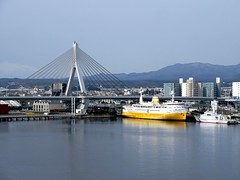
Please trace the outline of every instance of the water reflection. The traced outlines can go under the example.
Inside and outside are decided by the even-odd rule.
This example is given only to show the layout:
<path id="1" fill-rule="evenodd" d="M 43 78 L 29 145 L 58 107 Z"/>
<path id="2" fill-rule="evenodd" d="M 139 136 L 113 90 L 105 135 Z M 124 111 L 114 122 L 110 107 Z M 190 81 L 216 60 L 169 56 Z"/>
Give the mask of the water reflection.
<path id="1" fill-rule="evenodd" d="M 171 121 L 153 120 L 140 119 L 134 118 L 122 118 L 122 121 L 124 125 L 129 126 L 143 128 L 175 128 L 186 128 L 186 122 L 182 121 Z"/>
<path id="2" fill-rule="evenodd" d="M 7 122 L 1 122 L 0 125 L 0 133 L 4 132 L 4 133 L 9 131 L 9 127 Z"/>
<path id="3" fill-rule="evenodd" d="M 208 128 L 212 129 L 219 128 L 227 128 L 230 126 L 226 124 L 222 124 L 208 123 L 199 123 L 199 126 L 203 128 Z"/>
<path id="4" fill-rule="evenodd" d="M 240 135 L 239 126 L 228 126 L 212 124 L 181 122 L 120 118 L 115 121 L 109 119 L 73 120 L 35 121 L 28 121 L 0 123 L 0 142 L 1 152 L 0 157 L 1 161 L 0 166 L 0 179 L 24 179 L 28 180 L 35 179 L 56 179 L 61 180 L 70 179 L 88 179 L 95 180 L 102 179 L 106 180 L 115 179 L 136 179 L 140 180 L 171 179 L 176 179 L 180 180 L 191 179 L 197 180 L 204 179 L 240 179 L 239 167 L 240 165 L 240 148 L 239 139 Z"/>

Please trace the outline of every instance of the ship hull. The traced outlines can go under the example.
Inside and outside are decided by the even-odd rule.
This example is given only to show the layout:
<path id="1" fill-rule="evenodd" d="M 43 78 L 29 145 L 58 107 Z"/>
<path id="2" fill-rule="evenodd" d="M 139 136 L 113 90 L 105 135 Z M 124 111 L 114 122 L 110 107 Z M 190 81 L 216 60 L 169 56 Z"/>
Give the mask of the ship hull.
<path id="1" fill-rule="evenodd" d="M 122 116 L 124 117 L 135 118 L 146 119 L 163 120 L 176 120 L 185 121 L 186 119 L 186 117 L 187 113 L 185 112 L 169 113 L 152 113 L 136 112 L 122 112 Z"/>
<path id="2" fill-rule="evenodd" d="M 227 119 L 227 117 L 222 115 L 213 114 L 212 116 L 208 115 L 210 116 L 204 115 L 200 115 L 200 117 L 196 117 L 197 121 L 202 123 L 206 123 L 221 124 L 235 124 L 239 123 L 235 120 L 231 119 Z"/>

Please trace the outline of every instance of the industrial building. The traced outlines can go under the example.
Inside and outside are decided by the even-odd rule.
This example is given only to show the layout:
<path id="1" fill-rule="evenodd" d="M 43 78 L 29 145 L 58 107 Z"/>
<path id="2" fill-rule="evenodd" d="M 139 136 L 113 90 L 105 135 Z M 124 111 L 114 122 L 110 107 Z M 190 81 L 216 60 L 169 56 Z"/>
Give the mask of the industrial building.
<path id="1" fill-rule="evenodd" d="M 67 109 L 65 104 L 57 102 L 40 101 L 35 101 L 33 104 L 33 111 L 35 112 L 39 112 L 48 113 L 58 111 L 56 112 L 62 111 L 66 111 Z"/>

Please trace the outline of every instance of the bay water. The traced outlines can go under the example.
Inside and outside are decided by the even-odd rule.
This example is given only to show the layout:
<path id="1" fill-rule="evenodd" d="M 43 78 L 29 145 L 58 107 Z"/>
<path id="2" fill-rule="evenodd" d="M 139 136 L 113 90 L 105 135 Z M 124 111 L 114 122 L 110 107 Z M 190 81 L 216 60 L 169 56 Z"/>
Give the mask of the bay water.
<path id="1" fill-rule="evenodd" d="M 9 122 L 0 122 L 0 180 L 49 180 L 47 179 L 65 180 L 157 180 L 161 179 L 166 180 L 191 180 L 214 179 L 219 180 L 240 179 L 240 125 L 224 125 L 208 124 L 193 122 L 182 122 L 164 121 L 117 118 L 113 120 L 109 119 L 99 119 L 72 120 L 27 121 Z"/>

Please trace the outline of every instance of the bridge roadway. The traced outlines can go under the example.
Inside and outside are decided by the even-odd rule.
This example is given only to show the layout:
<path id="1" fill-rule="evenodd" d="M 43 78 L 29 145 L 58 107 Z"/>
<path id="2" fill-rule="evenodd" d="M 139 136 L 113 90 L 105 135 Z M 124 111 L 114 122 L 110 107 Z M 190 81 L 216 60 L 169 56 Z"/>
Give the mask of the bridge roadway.
<path id="1" fill-rule="evenodd" d="M 118 100 L 135 100 L 139 99 L 139 96 L 87 96 L 89 95 L 83 96 L 84 95 L 80 96 L 2 96 L 1 95 L 0 100 L 40 100 L 67 100 L 80 99 L 99 100 L 107 99 Z M 203 97 L 187 97 L 175 96 L 174 98 L 175 100 L 186 101 L 210 101 L 214 99 L 215 98 Z M 168 100 L 172 98 L 170 97 L 166 97 L 158 96 L 160 100 Z M 146 100 L 151 100 L 152 98 L 152 96 L 143 96 L 143 99 Z M 217 100 L 221 101 L 225 101 L 226 99 L 224 98 L 217 98 Z M 228 99 L 230 98 L 226 98 Z"/>

